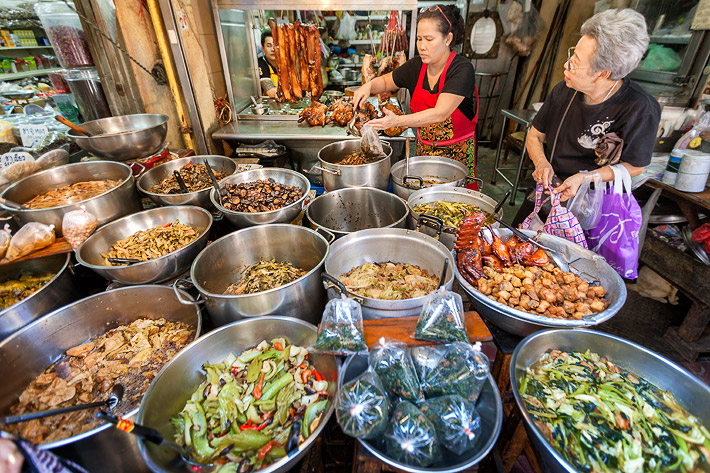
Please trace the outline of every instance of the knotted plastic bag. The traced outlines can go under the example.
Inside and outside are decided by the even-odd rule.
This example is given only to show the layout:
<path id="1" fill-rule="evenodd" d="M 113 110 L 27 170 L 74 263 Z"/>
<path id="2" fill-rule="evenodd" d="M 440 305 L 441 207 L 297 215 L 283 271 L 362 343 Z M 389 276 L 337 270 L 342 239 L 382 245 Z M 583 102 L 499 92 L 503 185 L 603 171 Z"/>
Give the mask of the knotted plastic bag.
<path id="1" fill-rule="evenodd" d="M 369 365 L 379 376 L 388 394 L 394 399 L 408 400 L 417 403 L 422 402 L 424 398 L 412 360 L 407 350 L 407 346 L 403 343 L 382 338 L 370 349 L 369 360 Z"/>
<path id="2" fill-rule="evenodd" d="M 440 449 L 436 434 L 435 428 L 416 406 L 409 402 L 405 401 L 398 404 L 390 420 L 389 425 L 385 433 L 385 442 L 387 455 L 394 460 L 413 466 L 426 467 L 431 465 L 440 458 Z"/>
<path id="3" fill-rule="evenodd" d="M 352 437 L 368 439 L 381 437 L 387 427 L 389 418 L 389 402 L 387 394 L 378 375 L 373 370 L 368 370 L 357 378 L 343 385 L 338 392 L 336 400 L 336 417 L 339 425 L 346 434 Z"/>
<path id="4" fill-rule="evenodd" d="M 489 360 L 480 350 L 480 341 L 473 345 L 461 341 L 448 344 L 432 346 L 415 347 L 410 351 L 420 384 L 426 398 L 458 394 L 475 403 L 485 382 L 489 372 Z"/>
<path id="5" fill-rule="evenodd" d="M 460 295 L 442 288 L 426 296 L 422 312 L 419 317 L 415 331 L 414 338 L 423 340 L 445 342 L 463 341 L 467 343 L 468 339 L 466 331 L 462 299 Z"/>
<path id="6" fill-rule="evenodd" d="M 567 207 L 577 218 L 581 227 L 585 230 L 589 230 L 597 225 L 601 217 L 601 213 L 605 189 L 600 173 L 595 172 L 583 172 L 584 180 L 580 186 L 576 194 L 571 200 Z"/>
<path id="7" fill-rule="evenodd" d="M 573 213 L 568 209 L 562 206 L 560 202 L 560 193 L 556 193 L 551 187 L 549 189 L 551 197 L 551 211 L 545 223 L 544 228 L 545 233 L 557 236 L 580 245 L 584 248 L 588 248 L 587 242 L 584 231 Z"/>
<path id="8" fill-rule="evenodd" d="M 5 224 L 2 232 L 0 232 L 0 259 L 4 257 L 8 248 L 10 244 L 11 238 L 11 232 L 9 224 Z"/>
<path id="9" fill-rule="evenodd" d="M 42 248 L 46 247 L 54 243 L 56 238 L 54 230 L 54 225 L 47 225 L 36 222 L 31 222 L 24 225 L 12 238 L 8 247 L 4 258 L 0 263 L 8 263 Z"/>
<path id="10" fill-rule="evenodd" d="M 354 40 L 357 36 L 355 28 L 357 19 L 352 15 L 346 12 L 344 12 L 340 20 L 340 24 L 336 36 L 337 39 Z"/>
<path id="11" fill-rule="evenodd" d="M 326 305 L 318 331 L 317 339 L 314 349 L 318 353 L 337 355 L 349 355 L 367 352 L 367 347 L 364 341 L 362 311 L 360 304 L 353 300 L 344 296 L 330 300 Z"/>
<path id="12" fill-rule="evenodd" d="M 542 184 L 537 184 L 536 189 L 536 195 L 533 212 L 525 218 L 525 220 L 520 224 L 519 228 L 537 232 L 544 231 L 544 222 L 539 218 L 539 213 L 543 205 L 543 191 L 544 189 Z"/>
<path id="13" fill-rule="evenodd" d="M 366 156 L 369 159 L 386 156 L 381 140 L 376 130 L 370 126 L 364 125 L 361 129 L 361 140 L 360 142 L 361 150 Z"/>
<path id="14" fill-rule="evenodd" d="M 474 448 L 481 428 L 481 418 L 475 408 L 476 404 L 458 395 L 452 395 L 428 399 L 421 407 L 421 411 L 434 426 L 439 443 L 452 452 L 459 455 Z"/>
<path id="15" fill-rule="evenodd" d="M 62 225 L 62 233 L 65 238 L 75 250 L 94 232 L 98 225 L 98 221 L 95 215 L 86 211 L 86 207 L 82 205 L 80 210 L 71 211 L 66 213 L 63 218 Z"/>

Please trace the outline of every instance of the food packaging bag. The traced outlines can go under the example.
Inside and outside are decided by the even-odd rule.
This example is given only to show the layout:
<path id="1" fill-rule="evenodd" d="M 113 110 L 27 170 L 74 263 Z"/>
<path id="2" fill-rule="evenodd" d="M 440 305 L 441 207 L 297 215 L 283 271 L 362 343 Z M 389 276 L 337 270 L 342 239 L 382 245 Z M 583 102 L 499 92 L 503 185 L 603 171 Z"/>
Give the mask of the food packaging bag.
<path id="1" fill-rule="evenodd" d="M 361 129 L 361 138 L 360 143 L 361 151 L 369 158 L 380 157 L 384 157 L 386 154 L 379 136 L 376 130 L 366 124 Z"/>
<path id="2" fill-rule="evenodd" d="M 65 238 L 75 250 L 94 232 L 98 225 L 98 220 L 96 216 L 91 213 L 86 211 L 86 207 L 82 205 L 80 210 L 70 211 L 64 215 L 62 223 L 62 233 Z"/>
<path id="3" fill-rule="evenodd" d="M 8 247 L 4 258 L 0 263 L 8 263 L 42 248 L 46 247 L 54 243 L 56 238 L 54 230 L 54 225 L 47 225 L 36 222 L 31 222 L 24 225 L 12 238 Z"/>
<path id="4" fill-rule="evenodd" d="M 413 466 L 426 467 L 431 465 L 440 458 L 441 453 L 434 426 L 430 422 L 415 405 L 406 401 L 398 404 L 390 420 L 389 425 L 385 433 L 385 443 L 387 455 L 394 460 Z"/>
<path id="5" fill-rule="evenodd" d="M 476 402 L 490 371 L 488 358 L 481 351 L 481 345 L 479 341 L 474 345 L 462 342 L 456 342 L 448 344 L 412 348 L 411 355 L 420 383 L 421 388 L 426 398 L 458 394 L 472 402 Z"/>
<path id="6" fill-rule="evenodd" d="M 457 341 L 468 342 L 468 338 L 466 330 L 462 298 L 459 294 L 449 291 L 442 287 L 438 290 L 426 296 L 422 312 L 419 317 L 414 335 L 415 339 L 443 342 L 453 342 Z"/>
<path id="7" fill-rule="evenodd" d="M 587 230 L 595 227 L 598 223 L 601 217 L 601 212 L 605 189 L 601 176 L 597 171 L 591 172 L 583 172 L 584 180 L 576 194 L 571 200 L 567 207 L 577 218 L 582 229 Z"/>
<path id="8" fill-rule="evenodd" d="M 389 418 L 389 402 L 387 394 L 379 377 L 373 370 L 369 369 L 357 378 L 343 385 L 338 392 L 336 400 L 336 418 L 343 432 L 352 437 L 365 439 L 378 438 L 382 435 L 387 427 Z"/>
<path id="9" fill-rule="evenodd" d="M 551 199 L 551 210 L 545 223 L 543 232 L 560 237 L 580 245 L 584 248 L 588 248 L 586 238 L 583 230 L 577 219 L 571 211 L 561 205 L 560 198 L 560 193 L 556 193 L 550 186 L 549 188 Z"/>
<path id="10" fill-rule="evenodd" d="M 2 232 L 0 232 L 0 259 L 4 257 L 8 248 L 10 244 L 11 238 L 11 232 L 9 224 L 5 224 Z"/>
<path id="11" fill-rule="evenodd" d="M 386 339 L 381 337 L 376 344 L 371 347 L 369 355 L 369 365 L 379 376 L 389 395 L 394 399 L 408 400 L 417 403 L 422 402 L 424 398 L 412 360 L 407 350 L 406 344 Z"/>
<path id="12" fill-rule="evenodd" d="M 544 231 L 544 222 L 539 218 L 539 213 L 543 205 L 543 188 L 542 184 L 537 184 L 536 189 L 536 194 L 533 212 L 525 218 L 525 220 L 520 224 L 519 228 L 537 232 Z"/>
<path id="13" fill-rule="evenodd" d="M 326 305 L 318 331 L 317 339 L 313 351 L 324 354 L 339 355 L 351 355 L 361 353 L 367 353 L 367 347 L 364 340 L 362 312 L 361 305 L 344 295 L 339 298 L 331 299 Z"/>
<path id="14" fill-rule="evenodd" d="M 421 407 L 421 411 L 434 426 L 439 443 L 452 452 L 458 455 L 473 449 L 481 429 L 481 418 L 475 408 L 476 404 L 458 395 L 452 395 L 428 399 Z"/>

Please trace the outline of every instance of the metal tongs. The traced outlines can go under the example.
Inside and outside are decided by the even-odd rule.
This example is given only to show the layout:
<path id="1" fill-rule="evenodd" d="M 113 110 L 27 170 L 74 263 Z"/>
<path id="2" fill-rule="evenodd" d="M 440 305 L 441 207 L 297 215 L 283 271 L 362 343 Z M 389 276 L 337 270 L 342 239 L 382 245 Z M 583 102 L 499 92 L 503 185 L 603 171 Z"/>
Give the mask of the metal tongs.
<path id="1" fill-rule="evenodd" d="M 174 177 L 180 188 L 182 193 L 186 194 L 190 192 L 189 191 L 182 177 L 177 170 L 174 170 L 173 173 Z"/>
<path id="2" fill-rule="evenodd" d="M 216 193 L 219 205 L 223 207 L 223 203 L 220 189 L 215 175 L 207 159 L 204 159 L 204 163 L 206 167 L 209 176 L 211 180 Z"/>
<path id="3" fill-rule="evenodd" d="M 354 109 L 353 114 L 353 118 L 348 122 L 346 126 L 348 133 L 354 136 L 360 136 L 360 133 L 354 125 L 357 118 L 357 116 L 359 109 L 359 103 Z"/>

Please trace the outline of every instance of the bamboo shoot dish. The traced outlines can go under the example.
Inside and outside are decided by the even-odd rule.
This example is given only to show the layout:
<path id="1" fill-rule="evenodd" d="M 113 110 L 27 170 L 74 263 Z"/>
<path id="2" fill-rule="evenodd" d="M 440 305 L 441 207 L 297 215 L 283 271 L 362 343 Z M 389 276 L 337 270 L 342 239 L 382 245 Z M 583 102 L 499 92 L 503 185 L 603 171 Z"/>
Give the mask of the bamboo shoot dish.
<path id="1" fill-rule="evenodd" d="M 457 227 L 461 224 L 465 216 L 474 211 L 482 211 L 478 206 L 456 202 L 435 201 L 417 205 L 411 209 L 418 214 L 428 214 L 442 219 L 444 225 L 448 226 Z M 489 225 L 495 222 L 492 214 L 486 212 L 486 217 L 483 225 Z"/>
<path id="2" fill-rule="evenodd" d="M 269 341 L 264 341 L 237 356 L 230 354 L 223 362 L 203 364 L 206 378 L 196 389 L 184 408 L 172 419 L 176 442 L 191 449 L 191 456 L 199 462 L 221 464 L 217 473 L 258 470 L 285 456 L 300 445 L 316 430 L 329 404 L 328 383 L 309 361 L 308 349 L 290 344 L 283 337 Z"/>
<path id="3" fill-rule="evenodd" d="M 53 273 L 41 273 L 37 274 L 23 274 L 18 278 L 0 282 L 0 310 L 3 310 L 19 302 L 28 297 L 40 289 L 52 279 L 57 274 Z"/>
<path id="4" fill-rule="evenodd" d="M 198 238 L 199 231 L 176 220 L 167 224 L 145 230 L 141 230 L 126 238 L 116 242 L 109 249 L 107 253 L 101 253 L 106 265 L 120 265 L 124 263 L 110 263 L 108 258 L 136 259 L 140 261 L 145 261 L 167 255 L 182 248 Z"/>
<path id="5" fill-rule="evenodd" d="M 194 163 L 190 162 L 177 171 L 184 182 L 188 192 L 195 192 L 212 187 L 212 182 L 208 172 L 207 167 L 203 164 Z M 159 183 L 149 188 L 147 191 L 158 194 L 180 194 L 182 191 L 175 177 L 170 176 Z M 226 177 L 223 173 L 213 170 L 216 180 L 218 181 Z"/>
<path id="6" fill-rule="evenodd" d="M 606 358 L 588 350 L 583 353 L 553 350 L 528 367 L 520 382 L 520 393 L 540 432 L 579 472 L 619 472 L 628 473 L 681 471 L 686 472 L 710 471 L 710 434 L 705 426 L 676 402 L 672 394 L 656 387 L 642 377 L 619 367 Z"/>
<path id="7" fill-rule="evenodd" d="M 277 262 L 273 259 L 269 261 L 261 260 L 257 263 L 246 267 L 241 273 L 243 276 L 237 281 L 229 286 L 224 294 L 229 295 L 253 294 L 270 290 L 287 284 L 301 277 L 308 272 L 295 266 L 288 262 Z"/>
<path id="8" fill-rule="evenodd" d="M 67 186 L 63 186 L 36 196 L 32 199 L 22 205 L 31 209 L 42 209 L 62 206 L 83 201 L 104 193 L 118 186 L 122 182 L 119 180 L 99 180 L 95 181 L 90 181 L 80 182 Z"/>
<path id="9" fill-rule="evenodd" d="M 376 262 L 374 263 L 367 263 L 353 268 L 338 278 L 346 287 L 350 291 L 359 295 L 376 299 L 389 300 L 401 300 L 424 296 L 436 290 L 439 282 L 437 278 L 418 266 L 410 264 L 387 262 Z"/>

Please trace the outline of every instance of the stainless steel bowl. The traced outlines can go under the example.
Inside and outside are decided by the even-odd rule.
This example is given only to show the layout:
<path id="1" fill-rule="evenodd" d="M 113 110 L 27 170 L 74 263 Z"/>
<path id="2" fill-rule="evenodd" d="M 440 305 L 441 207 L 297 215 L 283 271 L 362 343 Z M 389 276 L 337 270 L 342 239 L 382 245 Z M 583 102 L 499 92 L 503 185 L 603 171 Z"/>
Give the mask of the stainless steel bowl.
<path id="1" fill-rule="evenodd" d="M 77 294 L 72 281 L 73 270 L 70 266 L 71 256 L 62 254 L 20 261 L 0 266 L 0 280 L 18 279 L 22 274 L 55 273 L 54 277 L 37 291 L 19 302 L 5 309 L 0 312 L 0 341 L 34 320 L 76 299 Z"/>
<path id="2" fill-rule="evenodd" d="M 84 242 L 76 252 L 77 261 L 103 277 L 109 280 L 131 285 L 161 282 L 171 279 L 187 271 L 198 253 L 206 246 L 213 219 L 207 210 L 193 206 L 174 206 L 151 209 L 128 216 L 100 228 Z M 101 253 L 107 252 L 114 243 L 130 236 L 140 230 L 145 230 L 176 221 L 192 227 L 199 231 L 199 237 L 182 248 L 164 256 L 135 264 L 118 266 L 106 266 Z"/>
<path id="3" fill-rule="evenodd" d="M 357 231 L 341 238 L 332 244 L 325 262 L 325 272 L 335 278 L 364 263 L 389 261 L 416 265 L 434 275 L 440 278 L 445 259 L 450 259 L 444 285 L 449 291 L 452 287 L 454 276 L 451 268 L 455 265 L 450 251 L 440 242 L 431 237 L 418 232 L 396 228 L 382 228 Z M 362 305 L 363 318 L 368 319 L 419 315 L 425 300 L 426 296 L 402 300 L 382 300 L 359 296 L 354 296 Z M 332 285 L 328 292 L 329 298 L 339 297 Z"/>
<path id="4" fill-rule="evenodd" d="M 115 161 L 124 161 L 148 157 L 160 150 L 166 140 L 168 116 L 161 114 L 133 114 L 99 119 L 84 123 L 80 126 L 90 133 L 100 136 L 87 137 L 70 129 L 67 134 L 80 148 L 104 159 Z"/>
<path id="5" fill-rule="evenodd" d="M 433 472 L 448 473 L 458 472 L 472 467 L 480 462 L 491 450 L 495 444 L 502 429 L 503 411 L 501 398 L 493 378 L 490 373 L 477 401 L 476 409 L 481 417 L 481 429 L 474 449 L 459 456 L 445 449 L 441 461 L 434 466 L 426 468 L 415 467 L 398 462 L 388 457 L 380 444 L 371 440 L 358 439 L 361 445 L 375 457 L 394 468 L 413 473 L 429 473 Z M 362 374 L 368 368 L 367 357 L 358 355 L 348 357 L 344 363 L 340 372 L 338 388 Z"/>
<path id="6" fill-rule="evenodd" d="M 261 105 L 257 106 L 251 105 L 250 109 L 254 115 L 265 115 L 269 113 L 269 107 L 265 105 Z"/>
<path id="7" fill-rule="evenodd" d="M 438 185 L 442 185 L 450 187 L 463 187 L 467 183 L 468 169 L 466 165 L 453 159 L 439 156 L 414 156 L 400 161 L 393 165 L 390 173 L 394 193 L 406 200 L 414 192 L 422 188 Z M 433 180 L 436 184 L 424 184 L 428 180 Z"/>
<path id="8" fill-rule="evenodd" d="M 547 442 L 534 424 L 534 420 L 528 412 L 519 392 L 519 383 L 527 367 L 534 363 L 545 353 L 554 349 L 583 352 L 588 350 L 606 357 L 615 364 L 643 377 L 663 391 L 670 391 L 678 403 L 699 419 L 704 426 L 710 425 L 710 410 L 708 406 L 710 399 L 710 387 L 681 367 L 652 351 L 637 344 L 616 336 L 591 330 L 550 330 L 531 335 L 518 344 L 512 356 L 510 370 L 510 379 L 515 400 L 522 414 L 528 437 L 551 473 L 578 473 L 577 469 L 570 464 Z"/>
<path id="9" fill-rule="evenodd" d="M 55 226 L 56 236 L 61 236 L 62 219 L 65 213 L 80 209 L 85 206 L 86 210 L 97 217 L 99 226 L 141 210 L 140 200 L 136 191 L 131 169 L 123 163 L 94 161 L 64 165 L 33 174 L 11 185 L 0 194 L 2 198 L 22 204 L 37 196 L 62 186 L 66 186 L 81 182 L 111 179 L 116 179 L 122 181 L 118 186 L 99 195 L 82 201 L 46 209 L 14 210 L 8 209 L 22 225 L 33 221 Z"/>
<path id="10" fill-rule="evenodd" d="M 374 228 L 404 228 L 409 212 L 406 202 L 395 195 L 375 188 L 361 187 L 359 188 L 345 188 L 323 194 L 315 199 L 306 207 L 305 216 L 313 228 L 325 229 L 333 234 L 338 238 L 359 230 Z"/>
<path id="11" fill-rule="evenodd" d="M 557 319 L 524 312 L 493 300 L 476 289 L 463 278 L 455 264 L 454 269 L 457 281 L 470 297 L 473 306 L 481 316 L 495 325 L 507 331 L 521 336 L 525 336 L 545 328 L 581 328 L 595 326 L 610 319 L 619 311 L 626 301 L 627 293 L 626 287 L 622 279 L 604 258 L 574 243 L 555 236 L 542 233 L 538 239 L 542 244 L 558 252 L 574 268 L 582 272 L 582 278 L 590 276 L 600 279 L 601 285 L 607 290 L 606 299 L 611 303 L 604 311 L 587 316 L 580 320 Z M 513 233 L 509 230 L 500 228 L 495 230 L 505 243 Z M 535 236 L 536 232 L 522 230 L 528 236 Z"/>
<path id="12" fill-rule="evenodd" d="M 210 199 L 213 205 L 224 214 L 225 218 L 237 228 L 241 228 L 276 223 L 289 223 L 295 219 L 304 208 L 307 195 L 310 190 L 310 182 L 306 177 L 296 171 L 280 168 L 262 168 L 242 172 L 223 179 L 219 184 L 221 189 L 230 184 L 237 184 L 272 178 L 277 183 L 284 185 L 298 187 L 302 192 L 302 196 L 295 202 L 284 207 L 272 211 L 251 213 L 234 211 L 226 209 L 219 204 L 215 189 L 210 190 Z"/>
<path id="13" fill-rule="evenodd" d="M 290 316 L 318 324 L 325 304 L 325 292 L 320 279 L 324 262 L 329 250 L 328 241 L 316 232 L 308 228 L 286 224 L 274 224 L 247 228 L 227 235 L 212 243 L 196 257 L 190 272 L 192 282 L 206 301 L 206 307 L 214 324 L 218 326 L 245 318 L 277 314 Z M 300 278 L 286 285 L 256 294 L 234 295 L 224 295 L 225 289 L 240 278 L 240 273 L 245 267 L 263 260 L 287 261 L 308 272 Z"/>
<path id="14" fill-rule="evenodd" d="M 138 423 L 157 429 L 167 439 L 174 439 L 174 429 L 169 419 L 181 411 L 187 401 L 205 376 L 201 366 L 206 362 L 215 363 L 223 361 L 230 353 L 237 355 L 241 352 L 257 345 L 260 341 L 284 337 L 292 344 L 307 347 L 316 342 L 316 326 L 288 317 L 261 317 L 232 323 L 211 332 L 189 346 L 162 368 L 147 390 L 140 407 L 137 418 Z M 164 473 L 181 473 L 185 471 L 185 466 L 173 450 L 139 440 L 138 444 L 141 455 L 152 471 Z M 305 455 L 328 422 L 334 410 L 334 403 L 330 402 L 317 428 L 295 452 L 264 468 L 260 469 L 258 473 L 275 473 L 286 472 Z M 329 399 L 334 398 L 337 389 L 338 363 L 333 356 L 311 354 L 311 360 L 328 384 Z"/>
<path id="15" fill-rule="evenodd" d="M 0 364 L 4 381 L 0 385 L 0 414 L 7 415 L 9 408 L 28 384 L 69 349 L 98 336 L 119 325 L 130 323 L 139 318 L 164 318 L 187 323 L 196 329 L 195 339 L 199 336 L 201 328 L 201 316 L 199 308 L 186 306 L 178 302 L 171 288 L 163 286 L 135 286 L 100 293 L 61 308 L 33 322 L 0 343 Z M 44 449 L 50 449 L 81 464 L 89 471 L 109 471 L 133 473 L 147 470 L 140 458 L 134 437 L 118 431 L 107 423 L 80 435 L 40 446 Z M 132 420 L 139 409 L 134 409 L 125 416 Z M 184 292 L 183 297 L 190 298 Z"/>
<path id="16" fill-rule="evenodd" d="M 324 188 L 328 192 L 339 189 L 351 187 L 372 187 L 382 190 L 387 190 L 389 186 L 389 176 L 391 164 L 392 148 L 388 143 L 383 142 L 383 149 L 386 156 L 375 162 L 359 165 L 345 165 L 337 164 L 348 154 L 361 150 L 359 139 L 350 139 L 331 143 L 323 147 L 318 153 L 319 165 L 313 168 L 321 170 Z"/>
<path id="17" fill-rule="evenodd" d="M 146 172 L 138 179 L 137 184 L 138 189 L 158 205 L 166 206 L 183 205 L 194 205 L 208 209 L 212 208 L 209 196 L 212 187 L 184 194 L 161 194 L 150 192 L 150 188 L 173 176 L 173 172 L 180 169 L 189 163 L 202 164 L 207 160 L 214 172 L 221 172 L 227 176 L 235 173 L 237 169 L 237 163 L 229 157 L 214 155 L 201 155 L 182 158 L 167 162 L 151 169 Z"/>
<path id="18" fill-rule="evenodd" d="M 410 212 L 408 220 L 408 228 L 417 229 L 430 236 L 439 238 L 450 250 L 454 249 L 456 237 L 456 227 L 445 225 L 440 225 L 436 220 L 425 217 L 420 219 L 420 214 L 413 210 L 415 206 L 436 201 L 457 202 L 478 207 L 485 212 L 492 213 L 497 203 L 494 199 L 480 192 L 462 187 L 432 186 L 413 192 L 407 202 Z M 500 209 L 496 215 L 500 220 L 503 216 L 503 209 Z M 499 226 L 498 222 L 494 222 L 491 227 L 495 228 Z"/>

